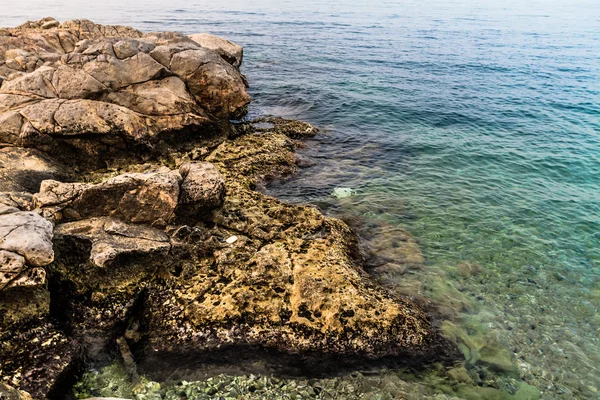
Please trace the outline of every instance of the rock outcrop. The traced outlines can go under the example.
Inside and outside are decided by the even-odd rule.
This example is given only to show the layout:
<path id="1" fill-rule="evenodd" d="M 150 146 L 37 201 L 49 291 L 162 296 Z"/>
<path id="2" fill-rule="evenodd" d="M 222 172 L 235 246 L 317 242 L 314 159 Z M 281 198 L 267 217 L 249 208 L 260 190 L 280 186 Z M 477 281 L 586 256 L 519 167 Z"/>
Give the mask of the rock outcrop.
<path id="1" fill-rule="evenodd" d="M 67 160 L 75 158 L 81 162 L 98 161 L 109 162 L 118 155 L 131 154 L 126 148 L 136 145 L 150 152 L 165 133 L 185 140 L 189 136 L 204 136 L 219 120 L 236 118 L 244 114 L 249 101 L 245 79 L 237 69 L 241 61 L 241 51 L 227 41 L 208 36 L 199 38 L 199 43 L 182 34 L 172 33 L 157 33 L 145 34 L 128 27 L 98 25 L 86 20 L 59 23 L 50 19 L 45 22 L 27 23 L 17 28 L 4 30 L 0 37 L 0 144 L 37 148 Z M 231 64 L 219 55 L 232 53 Z"/>
<path id="2" fill-rule="evenodd" d="M 189 38 L 203 47 L 215 51 L 224 59 L 238 69 L 241 65 L 243 60 L 243 48 L 239 45 L 223 38 L 205 33 L 198 34 L 189 35 Z"/>
<path id="3" fill-rule="evenodd" d="M 0 31 L 0 172 L 0 379 L 0 389 L 14 397 L 23 389 L 36 398 L 59 398 L 84 361 L 101 360 L 124 346 L 130 348 L 141 369 L 176 358 L 179 363 L 226 349 L 265 351 L 307 362 L 316 359 L 356 360 L 389 357 L 420 360 L 453 357 L 454 348 L 441 339 L 438 328 L 421 306 L 383 290 L 363 271 L 355 234 L 342 221 L 324 216 L 314 207 L 286 204 L 254 190 L 260 183 L 295 173 L 299 161 L 294 152 L 300 139 L 317 133 L 311 124 L 271 117 L 233 125 L 228 121 L 244 112 L 249 100 L 239 68 L 243 57 L 240 46 L 206 34 L 187 37 L 173 32 L 144 34 L 129 27 L 97 25 L 85 20 L 61 23 L 49 18 Z"/>

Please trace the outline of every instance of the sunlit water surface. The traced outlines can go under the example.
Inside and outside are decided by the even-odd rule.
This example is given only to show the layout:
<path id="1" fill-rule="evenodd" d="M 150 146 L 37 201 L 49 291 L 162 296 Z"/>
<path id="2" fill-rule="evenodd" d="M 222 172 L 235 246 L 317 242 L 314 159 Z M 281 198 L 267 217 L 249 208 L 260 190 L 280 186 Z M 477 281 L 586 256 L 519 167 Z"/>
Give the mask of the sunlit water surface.
<path id="1" fill-rule="evenodd" d="M 402 228 L 416 238 L 425 256 L 425 267 L 383 272 L 379 280 L 400 292 L 422 295 L 440 302 L 455 325 L 450 330 L 465 343 L 469 368 L 486 368 L 471 351 L 493 348 L 518 369 L 506 373 L 537 387 L 545 398 L 600 398 L 600 50 L 600 2 L 592 0 L 528 1 L 435 0 L 431 1 L 253 1 L 113 1 L 36 0 L 3 2 L 0 26 L 12 26 L 49 15 L 61 20 L 86 17 L 100 23 L 127 24 L 146 31 L 175 30 L 190 33 L 204 31 L 226 37 L 246 47 L 243 71 L 251 82 L 251 116 L 273 114 L 310 121 L 323 130 L 301 153 L 315 164 L 287 183 L 268 189 L 288 201 L 316 203 L 329 213 L 375 226 L 379 236 Z M 478 383 L 495 386 L 510 394 L 516 391 L 492 380 Z M 373 234 L 364 238 L 380 243 L 386 240 Z M 352 194 L 340 200 L 332 193 Z"/>

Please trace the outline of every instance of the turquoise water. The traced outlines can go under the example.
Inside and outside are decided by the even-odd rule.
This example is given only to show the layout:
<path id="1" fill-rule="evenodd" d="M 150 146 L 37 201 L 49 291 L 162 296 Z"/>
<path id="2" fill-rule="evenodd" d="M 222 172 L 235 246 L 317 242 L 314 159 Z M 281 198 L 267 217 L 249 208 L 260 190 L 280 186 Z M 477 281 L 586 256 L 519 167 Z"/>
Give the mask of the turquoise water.
<path id="1" fill-rule="evenodd" d="M 0 26 L 9 26 L 48 15 L 61 19 L 87 17 L 97 22 L 129 24 L 144 30 L 206 31 L 229 38 L 245 46 L 244 72 L 251 83 L 251 115 L 273 114 L 308 120 L 324 129 L 301 153 L 315 164 L 284 185 L 271 188 L 271 192 L 290 201 L 315 203 L 336 216 L 359 215 L 373 223 L 383 223 L 410 232 L 422 248 L 426 266 L 402 274 L 381 276 L 382 282 L 400 291 L 435 299 L 453 310 L 447 315 L 471 337 L 508 351 L 521 379 L 541 390 L 544 398 L 600 398 L 600 2 L 589 0 L 520 2 L 461 0 L 352 2 L 319 0 L 274 2 L 208 1 L 196 4 L 188 1 L 52 1 L 32 0 L 3 7 Z M 331 196 L 335 188 L 351 188 L 354 195 L 341 200 Z"/>

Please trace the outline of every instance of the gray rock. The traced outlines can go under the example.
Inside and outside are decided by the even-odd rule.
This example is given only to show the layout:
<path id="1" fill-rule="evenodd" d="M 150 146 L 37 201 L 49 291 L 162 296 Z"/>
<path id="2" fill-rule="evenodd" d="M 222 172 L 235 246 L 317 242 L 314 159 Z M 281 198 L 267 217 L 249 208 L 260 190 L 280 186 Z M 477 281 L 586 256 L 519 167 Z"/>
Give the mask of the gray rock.
<path id="1" fill-rule="evenodd" d="M 187 36 L 201 46 L 215 51 L 228 62 L 238 69 L 241 65 L 243 60 L 243 48 L 239 45 L 223 38 L 205 33 L 195 34 Z"/>
<path id="2" fill-rule="evenodd" d="M 45 266 L 53 261 L 54 255 L 52 244 L 53 230 L 53 225 L 39 215 L 33 212 L 25 212 L 19 211 L 8 214 L 0 215 L 0 250 L 5 250 L 16 253 L 24 257 L 28 265 L 36 266 Z"/>
<path id="3" fill-rule="evenodd" d="M 202 45 L 181 34 L 169 32 L 144 35 L 132 28 L 98 25 L 86 20 L 65 22 L 59 25 L 56 20 L 49 18 L 36 22 L 29 22 L 15 29 L 8 29 L 9 36 L 0 36 L 0 139 L 0 143 L 36 148 L 56 154 L 71 162 L 79 156 L 85 161 L 87 156 L 101 161 L 101 154 L 109 152 L 106 148 L 125 148 L 130 143 L 147 145 L 160 135 L 209 125 L 225 119 L 236 118 L 244 113 L 250 99 L 246 91 L 245 79 L 236 68 L 221 57 L 234 57 L 233 65 L 238 66 L 241 61 L 241 47 L 223 39 L 211 36 L 201 37 Z M 62 148 L 65 143 L 75 148 L 70 154 Z"/>

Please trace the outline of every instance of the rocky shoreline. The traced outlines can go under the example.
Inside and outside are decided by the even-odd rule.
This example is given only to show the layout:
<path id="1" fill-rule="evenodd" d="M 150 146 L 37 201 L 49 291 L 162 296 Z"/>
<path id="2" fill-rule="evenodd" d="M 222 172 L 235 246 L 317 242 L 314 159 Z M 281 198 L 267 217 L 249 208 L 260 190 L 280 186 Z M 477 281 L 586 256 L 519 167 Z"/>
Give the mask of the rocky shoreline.
<path id="1" fill-rule="evenodd" d="M 48 18 L 12 29 L 0 29 L 0 343 L 0 395 L 9 398 L 62 398 L 86 365 L 120 354 L 142 372 L 182 368 L 182 364 L 272 356 L 284 367 L 297 362 L 301 373 L 386 358 L 412 365 L 457 358 L 457 348 L 442 337 L 434 315 L 421 304 L 382 289 L 364 272 L 356 237 L 343 221 L 326 217 L 314 207 L 286 204 L 256 190 L 257 185 L 295 173 L 299 162 L 294 153 L 302 138 L 316 135 L 317 129 L 306 123 L 270 117 L 248 122 L 231 123 L 245 115 L 250 101 L 246 79 L 240 72 L 243 48 L 224 39 L 204 34 L 187 36 L 174 32 L 144 33 L 128 27 L 98 25 L 86 20 L 62 22 Z"/>

